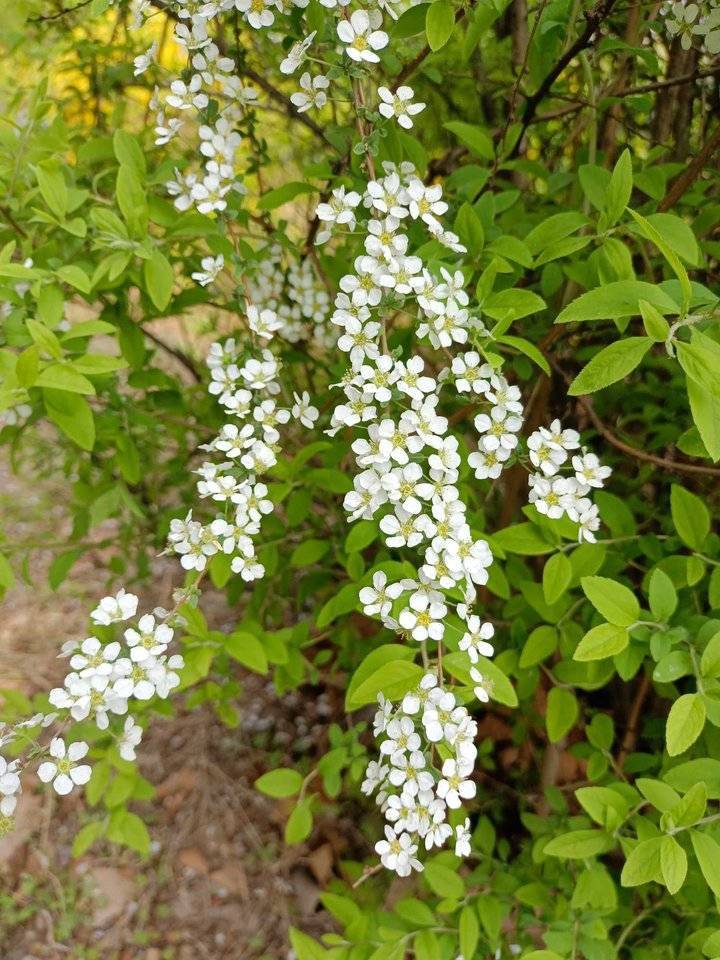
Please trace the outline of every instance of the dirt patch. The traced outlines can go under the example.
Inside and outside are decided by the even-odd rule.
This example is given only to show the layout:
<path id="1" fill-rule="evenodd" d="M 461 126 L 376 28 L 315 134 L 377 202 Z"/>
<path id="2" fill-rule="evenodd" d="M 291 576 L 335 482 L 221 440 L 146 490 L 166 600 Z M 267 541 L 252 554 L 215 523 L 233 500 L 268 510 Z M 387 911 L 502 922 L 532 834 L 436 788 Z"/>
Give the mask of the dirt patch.
<path id="1" fill-rule="evenodd" d="M 288 957 L 287 929 L 291 923 L 314 935 L 332 927 L 319 905 L 320 892 L 334 875 L 338 858 L 356 827 L 327 812 L 307 844 L 286 849 L 281 840 L 287 812 L 282 803 L 262 796 L 253 789 L 254 779 L 271 765 L 298 762 L 298 750 L 315 751 L 324 741 L 330 718 L 326 700 L 315 691 L 308 698 L 294 692 L 279 698 L 265 677 L 243 676 L 237 729 L 224 726 L 211 709 L 202 707 L 155 721 L 139 753 L 140 772 L 157 788 L 154 800 L 134 807 L 148 823 L 154 848 L 147 862 L 118 848 L 98 847 L 76 861 L 70 856 L 73 837 L 88 815 L 80 796 L 59 800 L 38 784 L 28 783 L 19 808 L 19 831 L 0 843 L 0 953 L 4 960 L 241 960 Z M 64 481 L 39 479 L 30 457 L 13 472 L 7 459 L 0 459 L 0 501 L 3 541 L 22 546 L 12 558 L 16 570 L 27 572 L 4 598 L 0 620 L 0 687 L 32 695 L 61 681 L 67 665 L 56 656 L 64 640 L 86 636 L 88 612 L 110 585 L 106 576 L 107 546 L 94 547 L 79 560 L 56 593 L 49 587 L 47 573 L 53 559 L 64 547 L 70 528 Z M 143 609 L 167 603 L 180 574 L 172 560 L 158 560 L 152 581 L 140 592 Z M 209 592 L 202 604 L 210 623 L 221 628 L 232 617 L 220 595 Z M 93 531 L 100 544 L 113 533 L 111 524 Z"/>

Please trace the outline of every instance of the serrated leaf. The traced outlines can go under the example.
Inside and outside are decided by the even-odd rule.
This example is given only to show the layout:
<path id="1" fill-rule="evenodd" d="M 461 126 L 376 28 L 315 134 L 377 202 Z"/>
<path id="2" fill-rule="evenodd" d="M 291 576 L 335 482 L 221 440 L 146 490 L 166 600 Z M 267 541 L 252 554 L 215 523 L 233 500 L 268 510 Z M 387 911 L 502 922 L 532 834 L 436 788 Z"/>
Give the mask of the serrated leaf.
<path id="1" fill-rule="evenodd" d="M 628 337 L 607 346 L 594 356 L 570 385 L 567 392 L 573 396 L 594 393 L 622 379 L 638 366 L 652 345 L 652 341 L 647 337 Z"/>

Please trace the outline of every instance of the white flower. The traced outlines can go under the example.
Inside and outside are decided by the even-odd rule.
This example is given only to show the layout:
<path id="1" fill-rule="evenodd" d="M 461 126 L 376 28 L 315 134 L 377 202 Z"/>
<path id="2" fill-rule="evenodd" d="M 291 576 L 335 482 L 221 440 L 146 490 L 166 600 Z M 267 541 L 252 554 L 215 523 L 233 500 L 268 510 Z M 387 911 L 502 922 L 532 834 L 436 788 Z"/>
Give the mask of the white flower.
<path id="1" fill-rule="evenodd" d="M 604 481 L 612 474 L 612 469 L 601 464 L 596 454 L 584 452 L 581 456 L 574 456 L 572 459 L 572 465 L 575 472 L 576 479 L 581 486 L 600 488 L 604 487 Z"/>
<path id="2" fill-rule="evenodd" d="M 474 692 L 479 701 L 485 703 L 489 702 L 489 695 L 491 691 L 491 684 L 489 680 L 482 675 L 476 667 L 471 667 L 470 672 L 470 676 L 472 680 L 476 685 L 474 688 Z"/>
<path id="3" fill-rule="evenodd" d="M 87 743 L 79 741 L 70 744 L 67 749 L 63 738 L 57 737 L 50 742 L 49 752 L 54 759 L 42 762 L 38 769 L 38 776 L 43 783 L 52 782 L 53 787 L 58 794 L 63 795 L 69 794 L 75 785 L 85 785 L 91 777 L 91 766 L 77 762 L 85 757 L 89 748 Z"/>
<path id="4" fill-rule="evenodd" d="M 337 26 L 337 35 L 346 46 L 345 51 L 351 59 L 361 62 L 379 63 L 379 57 L 375 51 L 383 49 L 389 42 L 388 34 L 378 29 L 382 22 L 382 16 L 379 11 L 355 10 L 348 20 L 342 19 Z"/>
<path id="5" fill-rule="evenodd" d="M 399 125 L 406 129 L 412 128 L 413 124 L 412 117 L 424 110 L 426 103 L 412 103 L 414 92 L 410 86 L 400 86 L 394 94 L 386 86 L 378 87 L 378 93 L 381 99 L 378 108 L 379 112 L 388 119 L 393 117 L 397 119 Z"/>
<path id="6" fill-rule="evenodd" d="M 301 75 L 300 82 L 301 91 L 292 94 L 290 100 L 300 113 L 306 112 L 312 107 L 320 110 L 327 102 L 327 95 L 325 91 L 329 88 L 329 80 L 324 75 L 319 75 L 313 78 L 308 71 Z"/>
<path id="7" fill-rule="evenodd" d="M 365 772 L 365 778 L 361 785 L 361 792 L 366 795 L 370 795 L 379 786 L 385 781 L 389 771 L 389 767 L 376 761 L 370 761 Z"/>
<path id="8" fill-rule="evenodd" d="M 402 592 L 402 587 L 400 583 L 387 584 L 387 575 L 381 571 L 376 571 L 373 576 L 372 586 L 366 586 L 359 591 L 359 599 L 363 606 L 364 612 L 368 617 L 377 614 L 385 618 L 390 612 L 393 602 Z"/>
<path id="9" fill-rule="evenodd" d="M 480 618 L 474 615 L 468 617 L 466 623 L 468 629 L 459 642 L 459 649 L 467 652 L 472 663 L 477 663 L 480 655 L 487 658 L 494 656 L 494 647 L 488 641 L 494 636 L 494 626 L 488 622 L 481 623 Z"/>
<path id="10" fill-rule="evenodd" d="M 215 257 L 209 256 L 202 259 L 201 264 L 202 270 L 191 274 L 192 278 L 201 286 L 206 286 L 213 282 L 224 267 L 224 258 L 222 254 Z"/>
<path id="11" fill-rule="evenodd" d="M 447 606 L 439 600 L 432 600 L 426 595 L 422 593 L 415 593 L 410 598 L 408 607 L 401 611 L 398 619 L 401 626 L 410 633 L 413 638 L 418 641 L 423 641 L 429 638 L 436 641 L 442 640 L 444 633 L 443 619 L 447 613 Z"/>
<path id="12" fill-rule="evenodd" d="M 549 479 L 537 474 L 530 476 L 532 487 L 529 494 L 529 502 L 534 504 L 539 513 L 545 515 L 550 519 L 558 519 L 573 506 L 576 496 L 575 480 L 560 477 Z"/>
<path id="13" fill-rule="evenodd" d="M 378 702 L 378 707 L 374 719 L 374 736 L 377 738 L 380 734 L 384 732 L 386 728 L 393 710 L 393 704 L 385 698 L 383 694 L 379 693 L 377 698 Z"/>
<path id="14" fill-rule="evenodd" d="M 385 733 L 389 739 L 383 741 L 380 747 L 381 754 L 393 756 L 400 752 L 413 751 L 419 750 L 421 743 L 420 737 L 415 730 L 412 720 L 406 716 L 391 720 L 388 724 Z"/>
<path id="15" fill-rule="evenodd" d="M 280 63 L 280 72 L 287 75 L 294 73 L 305 58 L 305 54 L 315 37 L 316 33 L 314 30 L 311 34 L 300 42 L 294 44 L 285 58 Z"/>
<path id="16" fill-rule="evenodd" d="M 481 364 L 481 357 L 475 350 L 455 356 L 452 362 L 452 372 L 456 379 L 456 387 L 459 392 L 472 392 L 482 395 L 486 393 L 490 386 L 489 379 L 492 374 L 492 369 L 488 363 Z"/>
<path id="17" fill-rule="evenodd" d="M 482 436 L 481 443 L 484 450 L 489 451 L 495 451 L 499 448 L 503 448 L 508 451 L 512 451 L 517 446 L 518 440 L 516 435 L 522 426 L 522 419 L 518 416 L 508 412 L 504 407 L 494 406 L 491 410 L 490 415 L 480 414 L 474 418 L 474 423 L 477 430 Z"/>
<path id="18" fill-rule="evenodd" d="M 142 74 L 151 66 L 155 59 L 155 57 L 158 47 L 157 41 L 154 41 L 144 54 L 142 54 L 134 58 L 134 75 L 138 76 Z"/>
<path id="19" fill-rule="evenodd" d="M 468 457 L 468 464 L 474 470 L 476 479 L 497 479 L 500 475 L 502 471 L 504 463 L 510 458 L 511 451 L 499 446 L 496 450 L 481 450 L 471 453 Z"/>
<path id="20" fill-rule="evenodd" d="M 437 687 L 438 681 L 435 673 L 428 673 L 423 676 L 418 687 L 413 691 L 406 694 L 402 702 L 402 709 L 404 713 L 411 715 L 416 714 L 430 702 L 432 701 L 433 697 L 438 696 L 440 692 Z"/>
<path id="21" fill-rule="evenodd" d="M 406 189 L 410 199 L 409 208 L 411 217 L 415 219 L 419 218 L 429 224 L 438 222 L 437 217 L 442 216 L 448 209 L 447 203 L 442 200 L 442 187 L 438 185 L 426 186 L 420 179 L 413 179 Z"/>
<path id="22" fill-rule="evenodd" d="M 293 393 L 294 403 L 291 409 L 292 416 L 308 429 L 312 429 L 314 422 L 319 418 L 319 412 L 317 408 L 310 403 L 310 397 L 309 392 L 305 391 L 300 395 Z"/>
<path id="23" fill-rule="evenodd" d="M 93 622 L 99 625 L 108 625 L 115 622 L 131 619 L 136 613 L 138 602 L 138 597 L 132 594 L 126 593 L 123 587 L 114 597 L 110 596 L 104 597 L 97 608 L 91 612 L 90 616 Z"/>
<path id="24" fill-rule="evenodd" d="M 470 856 L 471 852 L 470 833 L 470 819 L 466 818 L 463 824 L 458 824 L 455 828 L 455 855 L 459 857 L 465 857 Z"/>
<path id="25" fill-rule="evenodd" d="M 135 662 L 140 662 L 152 656 L 158 656 L 164 653 L 173 638 L 173 630 L 165 623 L 156 624 L 155 617 L 151 614 L 144 614 L 138 622 L 138 629 L 130 628 L 125 631 L 124 636 L 130 650 L 130 657 Z"/>
<path id="26" fill-rule="evenodd" d="M 413 843 L 409 834 L 405 832 L 398 834 L 392 826 L 386 825 L 384 829 L 386 839 L 376 842 L 375 849 L 381 859 L 382 864 L 388 869 L 395 871 L 400 877 L 409 876 L 413 869 L 417 871 L 422 871 L 422 865 L 415 856 L 417 849 L 417 845 Z"/>
<path id="27" fill-rule="evenodd" d="M 135 721 L 132 717 L 127 717 L 125 721 L 123 732 L 118 741 L 118 750 L 122 759 L 130 762 L 136 759 L 135 749 L 141 741 L 143 733 L 143 729 Z"/>
<path id="28" fill-rule="evenodd" d="M 279 319 L 275 311 L 268 308 L 259 310 L 257 306 L 249 304 L 246 310 L 248 325 L 252 331 L 263 339 L 268 340 L 272 339 L 274 333 L 281 329 L 283 325 L 283 321 Z"/>
<path id="29" fill-rule="evenodd" d="M 17 761 L 11 761 L 9 764 L 4 757 L 0 756 L 0 793 L 5 797 L 11 796 L 20 791 L 20 778 L 17 772 Z"/>
<path id="30" fill-rule="evenodd" d="M 456 809 L 462 805 L 462 800 L 474 797 L 476 793 L 476 786 L 473 780 L 466 779 L 472 772 L 472 764 L 458 761 L 454 759 L 448 759 L 443 762 L 442 771 L 443 777 L 437 784 L 437 795 L 446 802 L 449 808 Z"/>

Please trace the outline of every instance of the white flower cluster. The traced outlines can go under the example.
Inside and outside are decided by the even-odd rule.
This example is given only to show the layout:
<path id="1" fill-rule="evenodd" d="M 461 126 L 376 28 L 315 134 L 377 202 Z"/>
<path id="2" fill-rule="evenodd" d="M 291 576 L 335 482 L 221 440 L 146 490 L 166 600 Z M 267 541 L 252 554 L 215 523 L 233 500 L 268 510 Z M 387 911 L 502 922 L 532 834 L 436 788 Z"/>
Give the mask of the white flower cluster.
<path id="1" fill-rule="evenodd" d="M 699 39 L 705 52 L 712 56 L 720 54 L 720 0 L 702 0 L 698 3 L 685 0 L 675 0 L 675 2 L 663 3 L 660 12 L 664 18 L 666 30 L 671 38 L 679 37 L 682 48 L 688 51 L 695 41 Z"/>
<path id="2" fill-rule="evenodd" d="M 580 435 L 574 430 L 562 428 L 559 420 L 554 420 L 549 428 L 541 427 L 528 438 L 527 444 L 530 461 L 537 471 L 529 477 L 529 500 L 540 513 L 552 519 L 559 519 L 565 514 L 579 526 L 578 536 L 580 540 L 595 541 L 595 533 L 600 527 L 599 510 L 589 497 L 592 490 L 602 488 L 606 480 L 611 474 L 611 468 L 602 465 L 596 455 L 580 447 Z M 566 465 L 573 467 L 574 475 L 561 476 L 560 471 Z M 568 464 L 570 452 L 578 450 L 573 456 Z"/>
<path id="3" fill-rule="evenodd" d="M 463 801 L 475 797 L 476 785 L 472 778 L 477 752 L 474 742 L 478 726 L 452 692 L 443 688 L 434 673 L 426 673 L 416 690 L 405 696 L 398 708 L 380 695 L 374 726 L 375 737 L 380 739 L 380 760 L 369 762 L 361 789 L 367 796 L 377 791 L 376 802 L 386 817 L 385 838 L 374 845 L 383 865 L 402 877 L 424 868 L 417 855 L 421 841 L 427 851 L 442 846 L 453 836 L 453 829 L 447 821 L 448 811 L 461 808 Z M 469 817 L 454 830 L 455 853 L 460 857 L 470 854 Z M 432 759 L 437 755 L 444 757 L 439 770 Z"/>
<path id="4" fill-rule="evenodd" d="M 135 759 L 135 749 L 142 739 L 142 728 L 132 714 L 133 705 L 150 700 L 154 695 L 165 699 L 180 683 L 178 672 L 184 665 L 182 655 L 167 653 L 174 632 L 166 621 L 171 615 L 160 609 L 140 617 L 136 625 L 124 630 L 123 642 L 113 638 L 114 625 L 132 620 L 137 612 L 138 598 L 122 589 L 116 595 L 104 597 L 90 617 L 103 640 L 93 635 L 81 642 L 69 641 L 63 645 L 61 656 L 69 657 L 72 670 L 66 675 L 63 685 L 50 691 L 49 700 L 55 711 L 35 715 L 0 732 L 0 747 L 23 738 L 33 747 L 32 756 L 44 756 L 37 769 L 38 778 L 44 783 L 49 783 L 58 794 L 67 795 L 77 786 L 85 785 L 91 777 L 91 766 L 83 761 L 89 752 L 88 744 L 81 740 L 66 741 L 74 723 L 90 720 L 102 731 L 110 731 L 121 757 L 129 762 Z M 10 829 L 21 787 L 21 773 L 27 761 L 18 757 L 10 762 L 0 755 L 0 835 Z M 60 728 L 45 747 L 36 740 L 37 732 L 52 725 Z M 125 717 L 122 725 L 110 730 L 115 717 Z"/>
<path id="5" fill-rule="evenodd" d="M 258 305 L 260 309 L 273 311 L 279 320 L 278 335 L 291 344 L 303 340 L 312 341 L 320 347 L 331 348 L 337 340 L 334 330 L 327 322 L 330 311 L 330 298 L 326 289 L 319 277 L 310 258 L 293 259 L 276 243 L 262 250 L 254 272 L 247 277 L 247 289 L 252 302 Z"/>
<path id="6" fill-rule="evenodd" d="M 65 678 L 63 685 L 50 691 L 49 701 L 59 711 L 67 711 L 76 723 L 90 718 L 102 731 L 109 728 L 111 715 L 123 716 L 127 714 L 130 700 L 146 701 L 155 696 L 165 699 L 180 682 L 176 671 L 183 666 L 182 656 L 166 654 L 174 635 L 172 628 L 152 613 L 140 617 L 137 626 L 124 630 L 124 644 L 116 640 L 104 642 L 93 635 L 78 645 L 65 645 L 63 653 L 70 656 L 71 671 Z M 116 597 L 105 597 L 90 617 L 96 625 L 105 627 L 131 619 L 137 611 L 137 597 L 122 590 Z"/>

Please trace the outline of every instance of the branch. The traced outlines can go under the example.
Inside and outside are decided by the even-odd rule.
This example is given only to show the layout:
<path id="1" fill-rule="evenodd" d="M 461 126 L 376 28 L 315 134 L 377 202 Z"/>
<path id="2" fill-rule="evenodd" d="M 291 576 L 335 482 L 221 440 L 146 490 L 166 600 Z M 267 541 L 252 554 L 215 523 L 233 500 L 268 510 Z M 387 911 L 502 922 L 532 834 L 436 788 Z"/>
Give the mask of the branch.
<path id="1" fill-rule="evenodd" d="M 542 100 L 548 95 L 557 79 L 576 56 L 594 43 L 598 31 L 603 21 L 611 12 L 616 0 L 601 0 L 592 9 L 585 14 L 585 28 L 582 33 L 560 58 L 543 80 L 536 92 L 527 98 L 521 120 L 521 129 L 508 159 L 513 159 L 518 156 L 521 144 L 525 134 L 533 119 Z"/>
<path id="2" fill-rule="evenodd" d="M 637 448 L 620 439 L 607 427 L 597 414 L 589 397 L 585 396 L 577 396 L 576 400 L 586 413 L 597 431 L 607 442 L 622 452 L 640 461 L 651 463 L 669 471 L 720 477 L 720 468 L 701 465 L 664 458 Z M 561 374 L 566 383 L 570 380 L 551 357 L 547 358 L 556 371 Z"/>
<path id="3" fill-rule="evenodd" d="M 700 176 L 704 168 L 713 155 L 720 147 L 720 124 L 713 134 L 706 142 L 684 171 L 673 182 L 658 208 L 661 213 L 673 208 L 673 207 Z"/>
<path id="4" fill-rule="evenodd" d="M 54 21 L 73 13 L 89 5 L 93 0 L 80 0 L 82 1 L 73 7 L 63 9 L 57 13 L 28 18 L 28 22 L 33 23 L 38 23 Z"/>
<path id="5" fill-rule="evenodd" d="M 142 333 L 152 342 L 178 361 L 187 369 L 194 379 L 196 383 L 202 382 L 202 378 L 192 359 L 175 347 L 167 343 L 146 327 L 140 326 Z"/>

